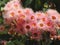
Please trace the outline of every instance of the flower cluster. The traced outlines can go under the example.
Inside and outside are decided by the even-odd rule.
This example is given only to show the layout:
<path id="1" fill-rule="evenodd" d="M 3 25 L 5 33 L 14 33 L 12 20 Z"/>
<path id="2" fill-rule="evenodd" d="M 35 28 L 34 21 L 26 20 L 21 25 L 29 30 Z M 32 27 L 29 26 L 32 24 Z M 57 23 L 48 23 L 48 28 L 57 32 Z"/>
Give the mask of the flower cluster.
<path id="1" fill-rule="evenodd" d="M 16 33 L 25 34 L 23 35 L 28 35 L 33 39 L 40 39 L 43 32 L 44 31 L 49 31 L 51 35 L 56 35 L 56 29 L 60 29 L 60 15 L 56 10 L 50 9 L 49 9 L 45 12 L 39 11 L 35 12 L 30 8 L 23 8 L 21 5 L 21 3 L 20 5 L 18 0 L 13 0 L 9 2 L 5 5 L 4 10 L 5 11 L 3 16 L 5 20 L 6 19 L 10 21 L 15 21 L 16 27 L 16 28 L 13 32 L 15 31 Z"/>

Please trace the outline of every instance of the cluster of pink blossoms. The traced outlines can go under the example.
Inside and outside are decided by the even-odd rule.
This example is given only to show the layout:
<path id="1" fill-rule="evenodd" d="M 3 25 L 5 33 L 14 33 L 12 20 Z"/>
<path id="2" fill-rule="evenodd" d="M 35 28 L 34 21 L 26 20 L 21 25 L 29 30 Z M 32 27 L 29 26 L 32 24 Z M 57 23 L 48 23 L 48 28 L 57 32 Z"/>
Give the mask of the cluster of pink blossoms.
<path id="1" fill-rule="evenodd" d="M 15 20 L 16 26 L 16 30 L 15 30 L 17 33 L 24 34 L 28 35 L 29 34 L 31 38 L 35 39 L 39 39 L 41 37 L 41 33 L 44 31 L 49 31 L 52 35 L 56 35 L 56 29 L 60 29 L 60 15 L 56 10 L 50 9 L 49 9 L 45 12 L 39 11 L 35 12 L 30 8 L 23 8 L 18 0 L 13 0 L 9 2 L 5 5 L 4 9 L 5 11 L 4 16 L 3 14 L 4 19 L 6 19 L 10 21 Z"/>

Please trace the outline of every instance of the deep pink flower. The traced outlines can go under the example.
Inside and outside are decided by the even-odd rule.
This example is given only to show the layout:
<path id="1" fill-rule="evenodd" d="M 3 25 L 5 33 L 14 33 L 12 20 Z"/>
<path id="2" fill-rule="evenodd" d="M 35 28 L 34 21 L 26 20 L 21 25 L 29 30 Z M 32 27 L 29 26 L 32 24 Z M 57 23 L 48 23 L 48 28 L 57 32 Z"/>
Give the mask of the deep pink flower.
<path id="1" fill-rule="evenodd" d="M 5 26 L 1 25 L 0 26 L 0 31 L 4 31 L 5 30 Z"/>
<path id="2" fill-rule="evenodd" d="M 18 26 L 16 32 L 19 34 L 23 35 L 27 33 L 27 32 L 24 28 L 24 27 L 20 25 L 19 28 Z"/>
<path id="3" fill-rule="evenodd" d="M 30 35 L 31 39 L 39 40 L 41 38 L 41 34 L 40 30 L 34 29 L 32 29 L 31 32 L 31 37 Z"/>
<path id="4" fill-rule="evenodd" d="M 56 29 L 50 29 L 49 31 L 51 35 L 51 36 L 55 36 L 57 34 Z"/>
<path id="5" fill-rule="evenodd" d="M 47 27 L 47 29 L 53 29 L 54 27 L 54 23 L 52 21 L 48 20 L 49 21 L 45 22 Z"/>
<path id="6" fill-rule="evenodd" d="M 16 24 L 17 29 L 16 32 L 22 34 L 26 34 L 26 30 L 24 29 L 25 21 L 26 20 L 21 19 L 17 19 L 19 20 L 15 20 L 17 21 Z"/>

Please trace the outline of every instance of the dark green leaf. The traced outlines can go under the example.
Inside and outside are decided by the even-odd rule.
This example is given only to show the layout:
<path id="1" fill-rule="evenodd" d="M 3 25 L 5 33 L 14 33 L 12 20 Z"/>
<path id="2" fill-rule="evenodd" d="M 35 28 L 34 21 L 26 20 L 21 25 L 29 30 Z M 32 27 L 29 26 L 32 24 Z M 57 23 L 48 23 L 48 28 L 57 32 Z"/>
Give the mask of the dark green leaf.
<path id="1" fill-rule="evenodd" d="M 27 7 L 27 6 L 31 4 L 32 0 L 26 0 L 23 2 L 23 6 Z"/>
<path id="2" fill-rule="evenodd" d="M 12 41 L 8 41 L 10 42 L 7 42 L 7 45 L 15 45 Z"/>

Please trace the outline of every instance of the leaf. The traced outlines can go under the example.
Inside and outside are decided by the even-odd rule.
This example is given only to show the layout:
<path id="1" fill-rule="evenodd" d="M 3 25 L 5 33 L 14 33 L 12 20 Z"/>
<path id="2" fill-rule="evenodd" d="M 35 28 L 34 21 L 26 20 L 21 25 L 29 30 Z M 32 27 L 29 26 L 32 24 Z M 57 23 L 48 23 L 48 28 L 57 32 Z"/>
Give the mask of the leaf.
<path id="1" fill-rule="evenodd" d="M 6 45 L 15 45 L 12 41 L 9 41 L 9 43 L 8 41 Z"/>
<path id="2" fill-rule="evenodd" d="M 25 0 L 23 3 L 23 4 L 26 8 L 30 3 L 31 5 L 32 0 Z"/>
<path id="3" fill-rule="evenodd" d="M 41 0 L 33 0 L 32 5 L 31 3 L 31 8 L 35 11 L 37 11 L 42 9 L 42 5 Z"/>
<path id="4" fill-rule="evenodd" d="M 8 30 L 3 30 L 5 31 L 1 31 L 0 34 L 8 34 Z"/>
<path id="5" fill-rule="evenodd" d="M 17 40 L 15 40 L 13 41 L 15 45 L 21 45 L 21 42 Z"/>
<path id="6" fill-rule="evenodd" d="M 35 9 L 36 9 L 40 8 L 41 4 L 41 1 L 39 0 L 35 0 Z"/>
<path id="7" fill-rule="evenodd" d="M 58 35 L 60 35 L 60 30 L 57 30 Z"/>
<path id="8" fill-rule="evenodd" d="M 2 24 L 3 23 L 3 19 L 1 17 L 0 19 L 0 24 Z"/>
<path id="9" fill-rule="evenodd" d="M 2 11 L 1 8 L 5 6 L 5 4 L 10 0 L 0 0 L 0 11 Z"/>

